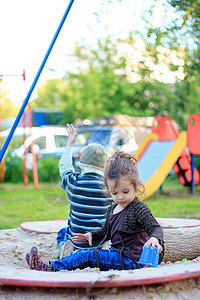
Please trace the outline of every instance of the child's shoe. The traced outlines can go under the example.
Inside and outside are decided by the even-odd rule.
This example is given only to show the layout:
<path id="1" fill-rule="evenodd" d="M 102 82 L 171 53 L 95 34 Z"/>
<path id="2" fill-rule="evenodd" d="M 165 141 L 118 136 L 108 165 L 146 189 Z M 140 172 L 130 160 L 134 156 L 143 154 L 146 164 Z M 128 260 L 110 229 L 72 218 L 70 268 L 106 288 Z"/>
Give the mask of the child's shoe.
<path id="1" fill-rule="evenodd" d="M 27 253 L 26 256 L 26 260 L 28 265 L 29 265 L 30 259 L 30 253 Z M 38 254 L 39 257 L 42 257 L 40 256 L 42 255 Z"/>
<path id="2" fill-rule="evenodd" d="M 48 265 L 41 260 L 41 256 L 38 252 L 38 251 L 37 247 L 33 246 L 30 252 L 26 254 L 26 260 L 30 268 L 31 269 L 41 271 L 48 271 Z"/>

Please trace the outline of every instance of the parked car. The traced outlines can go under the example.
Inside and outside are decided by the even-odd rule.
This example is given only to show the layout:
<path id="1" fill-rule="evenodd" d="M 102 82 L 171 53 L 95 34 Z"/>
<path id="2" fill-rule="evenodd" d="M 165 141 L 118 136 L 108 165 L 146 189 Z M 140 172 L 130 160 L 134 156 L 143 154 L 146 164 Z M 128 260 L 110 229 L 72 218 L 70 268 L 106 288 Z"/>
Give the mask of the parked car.
<path id="1" fill-rule="evenodd" d="M 114 149 L 119 149 L 117 150 L 125 151 L 130 153 L 134 153 L 138 146 L 136 143 L 133 128 L 129 127 L 121 127 L 106 125 L 108 126 L 97 125 L 99 126 L 85 126 L 77 128 L 78 135 L 79 139 L 77 145 L 79 147 L 74 149 L 73 156 L 73 162 L 76 169 L 79 170 L 79 161 L 82 153 L 86 145 L 93 143 L 99 143 L 106 147 L 108 151 L 112 154 Z"/>
<path id="2" fill-rule="evenodd" d="M 85 126 L 83 127 L 77 127 L 76 130 L 78 133 L 78 137 L 76 142 L 73 148 L 73 161 L 74 165 L 77 170 L 79 169 L 79 161 L 81 154 L 87 144 L 91 143 L 99 143 L 105 146 L 108 150 L 113 151 L 113 149 L 118 149 L 133 153 L 137 148 L 134 135 L 134 131 L 129 128 L 119 128 L 115 126 Z M 38 158 L 51 157 L 60 158 L 65 148 L 67 143 L 68 135 L 67 131 L 65 127 L 46 126 L 42 126 L 37 128 L 33 128 L 31 136 L 28 136 L 25 141 L 25 145 L 27 148 L 27 164 L 28 168 L 32 168 L 31 144 L 34 140 L 34 144 L 33 148 Z M 14 150 L 14 154 L 22 158 L 24 154 L 24 146 L 23 144 L 18 148 Z"/>
<path id="3" fill-rule="evenodd" d="M 30 170 L 32 167 L 32 163 L 31 144 L 33 140 L 34 142 L 33 149 L 37 156 L 37 158 L 41 158 L 50 157 L 60 158 L 65 148 L 67 143 L 68 135 L 66 128 L 63 126 L 43 126 L 39 127 L 33 127 L 32 129 L 31 136 L 29 136 L 25 139 L 25 143 L 23 144 L 19 147 L 13 150 L 13 153 L 19 157 L 23 158 L 24 154 L 25 146 L 27 149 L 27 166 Z"/>
<path id="4" fill-rule="evenodd" d="M 62 149 L 66 146 L 67 138 L 67 133 L 65 127 L 47 126 L 43 126 L 39 127 L 35 127 L 32 129 L 31 136 L 28 136 L 25 141 L 25 145 L 27 148 L 27 153 L 31 153 L 31 144 L 33 140 L 34 142 L 34 151 L 40 158 L 43 157 L 57 156 L 59 152 L 62 152 L 61 148 Z M 15 149 L 14 152 L 17 156 L 22 157 L 23 157 L 24 153 L 24 145 L 22 144 L 19 148 Z"/>
<path id="5" fill-rule="evenodd" d="M 150 132 L 150 128 L 139 126 L 130 126 L 130 123 L 126 122 L 128 119 L 124 118 L 122 123 L 112 119 L 106 119 L 93 121 L 79 124 L 74 123 L 77 133 L 78 131 L 78 137 L 73 148 L 73 163 L 77 172 L 79 169 L 79 162 L 83 149 L 90 143 L 99 143 L 106 147 L 111 154 L 115 148 L 116 149 L 127 152 L 132 153 L 137 149 L 140 142 L 147 133 Z M 31 144 L 34 140 L 34 151 L 37 155 L 38 158 L 51 157 L 60 158 L 67 144 L 68 134 L 65 126 L 41 126 L 32 128 L 31 136 L 28 136 L 25 141 L 25 145 L 27 148 L 27 167 L 32 168 Z M 24 145 L 22 145 L 14 150 L 14 154 L 22 158 L 24 155 Z"/>
<path id="6" fill-rule="evenodd" d="M 17 155 L 18 157 L 23 158 L 24 154 L 25 147 L 26 145 L 27 151 L 27 166 L 30 170 L 32 167 L 32 163 L 31 144 L 34 140 L 34 144 L 33 148 L 38 158 L 49 157 L 54 157 L 59 158 L 62 154 L 66 145 L 68 137 L 68 134 L 66 130 L 65 126 L 43 126 L 39 127 L 33 127 L 31 131 L 31 137 L 30 134 L 30 128 L 27 127 L 25 130 L 26 136 L 25 143 L 24 147 L 23 141 L 24 128 L 17 128 L 12 140 L 12 143 L 14 140 L 14 145 L 18 145 L 16 148 L 12 149 L 12 146 L 10 150 L 12 151 L 13 155 Z M 6 138 L 10 131 L 8 130 L 1 133 L 0 135 Z M 17 139 L 17 144 L 16 142 Z M 20 147 L 19 145 L 20 142 Z"/>
<path id="7" fill-rule="evenodd" d="M 79 139 L 78 143 L 82 144 L 77 152 L 74 148 L 73 157 L 73 161 L 76 169 L 79 170 L 79 162 L 82 152 L 87 144 L 97 142 L 95 143 L 100 143 L 107 148 L 111 155 L 115 149 L 133 154 L 138 147 L 140 143 L 146 135 L 146 134 L 151 132 L 151 125 L 154 118 L 141 118 L 133 117 L 126 115 L 114 115 L 101 119 L 76 121 L 75 125 L 79 134 Z"/>

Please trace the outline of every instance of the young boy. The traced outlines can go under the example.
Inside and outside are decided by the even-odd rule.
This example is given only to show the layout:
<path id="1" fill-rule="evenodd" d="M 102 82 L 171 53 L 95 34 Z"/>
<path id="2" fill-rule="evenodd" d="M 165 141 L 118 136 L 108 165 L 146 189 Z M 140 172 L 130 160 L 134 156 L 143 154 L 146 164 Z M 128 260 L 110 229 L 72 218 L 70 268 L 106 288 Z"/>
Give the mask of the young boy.
<path id="1" fill-rule="evenodd" d="M 69 251 L 76 249 L 95 248 L 98 243 L 93 243 L 92 247 L 88 245 L 87 241 L 77 242 L 72 242 L 71 236 L 72 237 L 74 233 L 85 233 L 88 231 L 100 229 L 105 222 L 107 209 L 112 203 L 112 199 L 106 192 L 103 179 L 104 164 L 107 159 L 107 150 L 100 144 L 93 143 L 88 145 L 84 150 L 80 159 L 80 167 L 82 171 L 81 173 L 75 173 L 72 163 L 72 148 L 76 140 L 77 135 L 72 124 L 67 124 L 67 129 L 69 136 L 65 152 L 63 154 L 59 162 L 59 170 L 61 178 L 61 187 L 67 192 L 70 205 L 70 211 L 68 219 L 68 224 L 66 228 L 62 228 L 58 233 L 57 239 L 60 250 L 60 257 L 66 256 L 65 251 L 67 247 Z"/>

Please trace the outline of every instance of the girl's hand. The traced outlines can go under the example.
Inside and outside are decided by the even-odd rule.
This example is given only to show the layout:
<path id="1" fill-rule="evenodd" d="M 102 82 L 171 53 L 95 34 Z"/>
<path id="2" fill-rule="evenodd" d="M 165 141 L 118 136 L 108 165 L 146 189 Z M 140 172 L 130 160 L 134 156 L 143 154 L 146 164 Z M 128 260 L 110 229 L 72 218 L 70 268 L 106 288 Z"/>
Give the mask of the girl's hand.
<path id="1" fill-rule="evenodd" d="M 80 233 L 75 234 L 75 232 L 73 237 L 71 237 L 72 241 L 82 241 L 87 240 L 90 246 L 92 246 L 92 233 L 90 232 L 88 232 L 84 234 L 78 234 Z"/>
<path id="2" fill-rule="evenodd" d="M 156 246 L 157 246 L 159 254 L 160 253 L 161 253 L 163 249 L 162 248 L 162 247 L 159 243 L 158 239 L 154 237 L 152 237 L 146 242 L 145 246 L 146 245 L 148 249 L 152 244 L 151 250 L 152 248 L 152 251 L 155 247 Z"/>
<path id="3" fill-rule="evenodd" d="M 67 132 L 68 130 L 69 137 L 67 142 L 67 146 L 72 147 L 73 147 L 74 144 L 77 138 L 77 134 L 78 135 L 75 131 L 73 124 L 66 124 L 67 127 L 66 128 Z"/>

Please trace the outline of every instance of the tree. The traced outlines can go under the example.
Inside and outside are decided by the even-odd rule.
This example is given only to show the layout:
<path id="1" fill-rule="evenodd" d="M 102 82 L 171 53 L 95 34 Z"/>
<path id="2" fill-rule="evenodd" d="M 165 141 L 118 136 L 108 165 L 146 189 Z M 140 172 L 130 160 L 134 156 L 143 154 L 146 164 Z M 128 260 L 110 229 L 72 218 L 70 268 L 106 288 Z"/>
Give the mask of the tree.
<path id="1" fill-rule="evenodd" d="M 77 46 L 75 50 L 75 55 L 78 59 L 78 64 L 82 65 L 85 61 L 87 64 L 83 69 L 79 68 L 77 73 L 67 73 L 65 78 L 68 84 L 67 87 L 67 93 L 66 97 L 73 110 L 75 106 L 76 111 L 73 115 L 77 118 L 95 118 L 100 117 L 114 113 L 121 113 L 124 109 L 126 105 L 126 88 L 128 88 L 128 83 L 126 79 L 125 68 L 125 62 L 124 58 L 118 55 L 117 46 L 109 37 L 104 41 L 98 40 L 98 46 L 95 50 L 87 47 L 81 47 Z M 69 118 L 69 104 L 65 111 Z"/>
<path id="2" fill-rule="evenodd" d="M 96 49 L 85 46 L 80 47 L 78 44 L 74 50 L 74 56 L 79 67 L 75 72 L 67 72 L 65 78 L 59 81 L 55 80 L 48 82 L 39 89 L 39 97 L 36 102 L 44 107 L 55 107 L 55 99 L 64 113 L 66 122 L 72 122 L 76 119 L 82 119 L 87 118 L 91 119 L 106 116 L 113 114 L 127 114 L 133 116 L 144 116 L 169 115 L 176 120 L 182 118 L 180 106 L 175 92 L 176 88 L 176 84 L 170 84 L 156 77 L 155 73 L 155 69 L 160 63 L 164 64 L 174 71 L 178 68 L 169 59 L 170 55 L 164 53 L 164 48 L 159 50 L 158 46 L 143 42 L 144 51 L 140 55 L 141 57 L 139 61 L 134 61 L 134 57 L 138 57 L 136 43 L 131 37 L 125 41 L 114 41 L 108 36 L 105 41 L 99 39 Z M 131 79 L 134 74 L 140 79 L 137 80 Z M 128 46 L 128 51 L 121 51 L 121 47 L 126 50 Z M 169 63 L 165 63 L 164 59 L 168 59 Z"/>
<path id="3" fill-rule="evenodd" d="M 200 34 L 200 2 L 197 0 L 185 0 L 181 1 L 175 0 L 167 0 L 173 8 L 174 7 L 179 14 L 181 19 L 178 23 L 176 19 L 170 29 L 170 31 L 175 35 L 180 36 L 186 41 L 185 46 L 186 52 L 184 70 L 185 76 L 184 80 L 177 87 L 177 92 L 180 96 L 181 102 L 185 99 L 185 110 L 187 114 L 197 112 L 199 111 L 199 105 L 200 91 L 199 87 L 200 71 L 200 54 L 199 50 Z"/>
<path id="4" fill-rule="evenodd" d="M 190 113 L 199 112 L 199 103 L 200 91 L 198 85 L 199 80 L 200 58 L 199 46 L 200 30 L 200 3 L 196 0 L 185 0 L 181 1 L 177 0 L 172 0 L 162 1 L 162 4 L 165 10 L 166 16 L 163 17 L 163 22 L 159 28 L 152 25 L 155 17 L 155 9 L 160 2 L 154 0 L 152 3 L 152 8 L 145 13 L 144 17 L 146 32 L 145 41 L 152 46 L 162 46 L 171 51 L 177 51 L 182 47 L 184 55 L 183 58 L 185 63 L 180 67 L 185 77 L 180 80 L 178 80 L 171 86 L 174 96 L 174 101 L 172 97 L 168 110 L 168 115 L 175 119 L 182 129 L 186 129 L 186 121 Z M 169 69 L 173 70 L 177 66 L 171 64 Z M 167 97 L 169 98 L 169 93 Z"/>
<path id="5" fill-rule="evenodd" d="M 12 101 L 4 95 L 1 100 L 2 112 L 3 119 L 6 119 L 15 118 L 19 110 L 19 107 L 14 105 Z"/>
<path id="6" fill-rule="evenodd" d="M 87 69 L 84 64 L 84 69 L 79 68 L 76 73 L 67 73 L 66 78 L 67 83 L 66 102 L 69 104 L 65 110 L 66 118 L 70 118 L 72 114 L 78 118 L 93 118 L 122 113 L 134 116 L 145 116 L 168 115 L 176 119 L 183 118 L 181 109 L 176 105 L 175 83 L 171 84 L 155 77 L 155 70 L 148 65 L 148 62 L 152 62 L 155 67 L 164 62 L 160 60 L 161 53 L 156 45 L 146 44 L 143 40 L 144 50 L 139 61 L 134 65 L 133 57 L 139 54 L 135 52 L 131 56 L 130 47 L 135 51 L 135 41 L 132 38 L 125 41 L 111 41 L 110 36 L 104 41 L 98 40 L 98 46 L 95 50 L 87 47 L 76 47 L 74 55 L 77 57 L 79 66 L 84 62 L 88 62 Z M 120 57 L 120 46 L 129 46 L 129 56 L 131 57 L 130 61 L 125 53 Z M 172 63 L 168 63 L 170 69 L 174 71 L 179 67 Z M 131 75 L 136 74 L 139 79 L 131 81 Z M 170 55 L 165 55 L 169 62 Z M 174 51 L 175 53 L 178 57 L 179 53 Z M 179 112 L 177 115 L 177 108 Z"/>
<path id="7" fill-rule="evenodd" d="M 194 43 L 189 46 L 189 40 L 191 36 L 193 41 L 197 41 L 199 26 L 198 12 L 199 6 L 198 1 L 192 1 L 197 9 L 196 13 L 188 1 L 167 0 L 166 12 L 169 7 L 169 2 L 175 9 L 180 10 L 180 14 L 172 15 L 171 19 L 160 27 L 154 27 L 152 21 L 155 16 L 152 9 L 144 15 L 143 19 L 145 23 L 146 35 L 139 32 L 129 33 L 129 39 L 122 41 L 113 39 L 108 35 L 104 38 L 99 38 L 95 47 L 76 45 L 73 56 L 75 57 L 78 66 L 75 72 L 68 71 L 63 79 L 49 81 L 39 92 L 39 97 L 36 102 L 44 107 L 53 107 L 57 106 L 64 112 L 66 121 L 71 122 L 78 118 L 96 118 L 121 113 L 137 116 L 144 116 L 167 115 L 172 118 L 184 129 L 186 125 L 186 120 L 190 112 L 199 111 L 199 66 L 200 54 Z M 134 54 L 138 39 L 142 40 L 144 51 L 138 56 Z M 134 50 L 131 57 L 130 51 L 121 53 L 121 47 L 125 45 Z M 160 71 L 163 66 L 168 73 L 168 80 L 164 79 L 165 71 Z M 107 6 L 102 2 L 101 6 L 104 12 Z M 97 21 L 101 19 L 101 14 L 97 12 Z M 137 56 L 137 64 L 130 60 Z M 155 7 L 158 2 L 155 0 L 153 4 Z M 118 2 L 113 0 L 108 3 Z M 184 37 L 187 32 L 187 38 Z"/>
<path id="8" fill-rule="evenodd" d="M 47 108 L 56 109 L 60 109 L 62 108 L 62 104 L 61 93 L 64 88 L 65 90 L 65 83 L 63 79 L 61 78 L 59 79 L 54 79 L 48 80 L 38 88 L 38 97 L 32 103 L 32 108 L 37 107 Z"/>
<path id="9" fill-rule="evenodd" d="M 200 2 L 197 0 L 181 0 L 183 1 L 175 0 L 168 0 L 171 6 L 175 8 L 181 14 L 182 18 L 182 24 L 178 26 L 177 25 L 176 20 L 174 23 L 173 30 L 176 30 L 181 28 L 185 28 L 185 35 L 188 31 L 190 38 L 192 38 L 194 43 L 199 44 L 200 38 Z"/>

